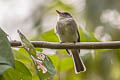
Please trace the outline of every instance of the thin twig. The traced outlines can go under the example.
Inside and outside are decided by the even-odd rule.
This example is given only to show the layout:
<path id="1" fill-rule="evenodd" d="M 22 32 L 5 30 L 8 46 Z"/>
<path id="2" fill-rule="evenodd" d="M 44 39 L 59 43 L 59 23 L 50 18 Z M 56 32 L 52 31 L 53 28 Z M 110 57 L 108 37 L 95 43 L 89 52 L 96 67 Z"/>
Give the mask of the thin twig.
<path id="1" fill-rule="evenodd" d="M 37 48 L 43 48 L 58 49 L 119 49 L 120 47 L 120 41 L 116 41 L 102 42 L 85 42 L 71 43 L 64 43 L 52 42 L 38 41 L 31 41 L 32 44 Z M 21 46 L 21 42 L 19 41 L 10 41 L 12 47 L 17 47 Z"/>

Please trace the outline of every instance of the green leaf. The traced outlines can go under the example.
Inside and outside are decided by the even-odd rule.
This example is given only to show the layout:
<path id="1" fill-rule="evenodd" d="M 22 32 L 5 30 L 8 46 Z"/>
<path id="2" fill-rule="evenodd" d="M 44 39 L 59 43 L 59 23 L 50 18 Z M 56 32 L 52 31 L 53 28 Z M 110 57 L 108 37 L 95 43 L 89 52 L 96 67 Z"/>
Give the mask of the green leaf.
<path id="1" fill-rule="evenodd" d="M 29 49 L 28 52 L 29 50 L 29 54 L 35 57 L 36 57 L 36 51 L 34 47 L 30 42 L 31 41 L 27 40 L 27 38 L 18 30 L 19 35 L 21 39 L 22 43 L 24 47 Z"/>
<path id="2" fill-rule="evenodd" d="M 24 52 L 20 52 L 21 48 L 19 51 L 15 50 L 13 50 L 14 55 L 15 59 L 16 60 L 21 62 L 25 64 L 31 64 L 32 64 L 32 60 L 30 56 L 29 55 L 24 53 L 25 51 Z M 29 66 L 30 66 L 31 65 L 29 65 Z"/>
<path id="3" fill-rule="evenodd" d="M 15 68 L 13 69 L 14 68 L 9 69 L 4 73 L 0 79 L 1 80 L 32 80 L 32 76 L 30 72 L 24 64 L 18 61 L 15 61 Z"/>
<path id="4" fill-rule="evenodd" d="M 51 60 L 47 55 L 43 54 L 45 57 L 46 58 L 42 61 L 44 65 L 47 69 L 47 73 L 44 74 L 42 71 L 39 71 L 40 75 L 41 78 L 44 79 L 45 79 L 51 76 L 55 75 L 56 72 L 53 64 Z M 41 52 L 41 54 L 42 54 L 42 53 Z"/>
<path id="5" fill-rule="evenodd" d="M 23 46 L 27 52 L 28 52 L 32 59 L 36 67 L 35 67 L 37 72 L 37 76 L 38 75 L 40 79 L 45 79 L 49 77 L 54 75 L 56 72 L 55 70 L 52 62 L 48 56 L 42 53 L 37 53 L 35 48 L 34 47 L 30 42 L 31 41 L 27 40 L 27 38 L 19 31 L 17 32 L 19 33 Z M 33 56 L 32 52 L 33 53 L 34 53 L 36 54 L 33 54 L 37 56 Z"/>
<path id="6" fill-rule="evenodd" d="M 52 60 L 54 65 L 56 69 L 57 70 L 58 70 L 59 60 L 59 59 L 58 55 L 51 55 L 53 56 L 49 56 L 51 60 Z"/>
<path id="7" fill-rule="evenodd" d="M 65 58 L 60 61 L 60 71 L 65 71 L 69 70 L 73 68 L 73 61 L 71 57 L 67 57 L 69 58 Z"/>
<path id="8" fill-rule="evenodd" d="M 40 35 L 40 36 L 44 41 L 55 42 L 59 42 L 58 37 L 57 38 L 55 31 L 54 33 L 54 29 L 51 30 Z"/>
<path id="9" fill-rule="evenodd" d="M 35 47 L 36 51 L 42 52 L 44 50 L 40 48 L 36 48 Z"/>
<path id="10" fill-rule="evenodd" d="M 0 75 L 9 68 L 14 67 L 14 59 L 13 55 L 10 44 L 7 38 L 7 34 L 0 28 Z"/>
<path id="11" fill-rule="evenodd" d="M 33 62 L 30 56 L 26 51 L 25 49 L 21 48 L 18 50 L 13 50 L 14 55 L 15 59 L 16 60 L 22 62 L 29 70 L 32 74 L 32 80 L 39 80 L 39 78 L 36 74 L 36 70 Z"/>
<path id="12" fill-rule="evenodd" d="M 81 30 L 83 29 L 79 27 L 80 36 L 80 40 L 83 42 L 87 42 L 100 41 L 96 39 L 95 35 L 91 32 L 86 32 L 83 30 Z"/>
<path id="13" fill-rule="evenodd" d="M 2 36 L 6 37 L 7 35 L 0 27 L 0 37 L 4 37 Z"/>

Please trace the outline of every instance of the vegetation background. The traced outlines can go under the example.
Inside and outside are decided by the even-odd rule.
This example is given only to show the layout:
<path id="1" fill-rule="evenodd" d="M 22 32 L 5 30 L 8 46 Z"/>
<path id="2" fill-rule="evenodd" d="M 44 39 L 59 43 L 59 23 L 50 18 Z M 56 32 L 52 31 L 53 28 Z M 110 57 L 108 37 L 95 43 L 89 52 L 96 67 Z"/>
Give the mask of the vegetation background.
<path id="1" fill-rule="evenodd" d="M 71 13 L 74 18 L 77 22 L 79 29 L 80 34 L 81 42 L 104 41 L 119 41 L 120 39 L 119 34 L 120 36 L 120 0 L 0 0 L 0 27 L 10 36 L 12 40 L 19 40 L 19 37 L 16 31 L 19 29 L 31 40 L 37 41 L 37 40 L 41 41 L 58 42 L 59 42 L 58 38 L 54 32 L 54 28 L 56 24 L 57 19 L 57 15 L 55 11 L 55 10 L 66 11 Z M 70 55 L 69 57 L 65 51 L 66 50 L 46 49 L 37 49 L 35 50 L 42 51 L 50 57 L 53 62 L 53 64 L 55 67 L 57 74 L 50 79 L 57 80 L 120 80 L 120 50 L 118 49 L 110 50 L 106 49 L 98 50 L 81 50 L 81 54 L 80 54 L 84 62 L 87 69 L 87 71 L 83 73 L 77 74 L 74 73 L 73 63 Z M 21 66 L 16 69 L 16 72 L 12 72 L 11 69 L 9 69 L 0 76 L 0 80 L 39 80 L 38 75 L 34 74 L 34 70 L 32 66 L 29 66 L 32 64 L 31 59 L 25 50 L 21 48 L 19 49 L 14 49 L 13 47 L 13 51 L 15 59 L 16 60 L 15 65 L 20 65 L 21 63 Z M 20 74 L 19 76 L 17 75 Z"/>

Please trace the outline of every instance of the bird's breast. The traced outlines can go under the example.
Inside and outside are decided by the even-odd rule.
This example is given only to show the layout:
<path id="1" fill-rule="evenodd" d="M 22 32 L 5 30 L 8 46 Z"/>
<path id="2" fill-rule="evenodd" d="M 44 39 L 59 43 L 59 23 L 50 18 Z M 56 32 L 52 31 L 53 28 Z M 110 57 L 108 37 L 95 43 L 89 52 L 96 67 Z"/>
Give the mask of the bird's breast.
<path id="1" fill-rule="evenodd" d="M 57 27 L 57 32 L 59 39 L 63 42 L 76 42 L 78 38 L 78 36 L 76 32 L 76 28 L 75 30 L 74 25 L 72 25 L 70 21 L 64 20 L 62 21 L 60 21 Z M 75 26 L 76 26 L 76 25 L 75 24 Z"/>

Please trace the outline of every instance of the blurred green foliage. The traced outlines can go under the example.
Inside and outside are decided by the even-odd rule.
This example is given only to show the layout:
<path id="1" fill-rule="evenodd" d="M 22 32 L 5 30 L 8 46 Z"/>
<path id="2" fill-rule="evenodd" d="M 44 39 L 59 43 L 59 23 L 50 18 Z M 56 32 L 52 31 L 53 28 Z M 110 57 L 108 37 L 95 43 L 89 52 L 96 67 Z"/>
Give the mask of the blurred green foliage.
<path id="1" fill-rule="evenodd" d="M 43 39 L 45 41 L 54 42 L 58 42 L 59 41 L 55 33 L 54 34 L 54 30 L 50 30 L 50 31 L 44 33 L 40 35 L 41 39 Z"/>
<path id="2" fill-rule="evenodd" d="M 116 25 L 120 22 L 117 23 L 117 19 L 120 15 L 116 15 L 118 14 L 117 13 L 119 14 L 120 12 L 120 4 L 119 6 L 120 1 L 118 0 L 85 0 L 86 2 L 85 14 L 87 23 L 86 24 L 87 29 L 91 31 L 95 31 L 95 29 L 99 26 L 103 26 L 106 34 L 107 32 L 112 38 L 112 40 L 120 40 L 118 32 L 119 34 L 120 30 L 120 29 L 116 28 L 120 26 L 120 25 Z M 108 20 L 105 22 L 104 23 L 104 19 L 101 19 L 102 15 L 106 14 L 103 12 L 108 11 L 109 11 L 108 13 L 109 15 L 111 10 L 111 13 L 112 11 L 114 15 L 110 15 L 108 16 Z M 114 19 L 110 22 L 109 23 L 110 18 L 116 18 Z M 113 23 L 116 22 L 116 24 Z"/>
<path id="3" fill-rule="evenodd" d="M 21 62 L 19 61 L 15 61 L 15 68 L 13 69 L 9 69 L 5 72 L 4 73 L 2 76 L 1 78 L 0 76 L 0 80 L 32 80 L 32 76 L 30 72 L 26 66 Z"/>
<path id="4" fill-rule="evenodd" d="M 120 26 L 119 22 L 120 18 L 120 0 L 74 0 L 76 1 L 70 0 L 52 0 L 50 1 L 45 1 L 45 3 L 37 7 L 32 16 L 34 23 L 34 28 L 37 28 L 38 33 L 31 39 L 33 40 L 37 40 L 53 42 L 57 42 L 59 41 L 53 29 L 48 30 L 42 28 L 46 27 L 42 25 L 45 17 L 49 15 L 50 16 L 57 15 L 56 13 L 55 15 L 55 10 L 67 11 L 71 13 L 73 17 L 77 18 L 79 26 L 80 38 L 82 42 L 88 42 L 97 41 L 95 42 L 101 41 L 104 37 L 107 38 L 105 35 L 109 35 L 110 39 L 104 41 L 111 40 L 113 41 L 120 40 L 119 34 L 120 30 Z M 120 80 L 120 51 L 119 49 L 111 50 L 106 49 L 108 50 L 101 49 L 103 50 L 92 50 L 94 51 L 89 50 L 88 52 L 83 52 L 83 56 L 81 56 L 84 62 L 87 69 L 87 71 L 83 73 L 77 74 L 74 73 L 73 62 L 71 56 L 68 56 L 65 51 L 57 50 L 55 55 L 48 55 L 52 61 L 54 65 L 57 72 L 55 76 L 50 78 L 50 80 Z M 15 58 L 15 62 L 19 63 L 20 66 L 21 64 L 21 68 L 25 69 L 25 72 L 20 73 L 22 74 L 26 74 L 23 78 L 27 79 L 31 78 L 31 74 L 32 76 L 32 80 L 39 80 L 38 76 L 36 74 L 33 63 L 30 57 L 24 49 L 20 48 L 19 50 L 13 50 L 13 51 Z M 0 78 L 5 80 L 8 80 L 8 78 L 5 78 L 6 76 L 11 77 L 10 79 L 13 80 L 11 76 L 7 71 L 0 77 Z M 95 33 L 98 27 L 101 27 L 101 25 L 103 29 L 98 29 L 98 34 Z M 84 9 L 77 8 L 79 7 L 84 4 L 86 5 L 82 7 Z M 35 50 L 42 51 L 43 51 L 43 49 L 37 49 Z M 52 20 L 50 19 L 44 23 L 48 24 L 49 20 Z M 78 3 L 80 5 L 74 6 L 74 5 Z M 15 79 L 19 80 L 19 77 Z M 112 13 L 112 15 L 108 15 Z M 100 36 L 100 38 L 96 37 Z M 83 26 L 80 25 L 82 24 Z M 9 69 L 8 72 L 10 71 Z M 18 71 L 17 69 L 16 72 Z"/>
<path id="5" fill-rule="evenodd" d="M 0 75 L 5 71 L 10 68 L 13 68 L 14 66 L 14 59 L 11 47 L 10 48 L 10 44 L 7 38 L 7 34 L 0 28 L 0 46 L 1 44 L 0 49 Z"/>
<path id="6" fill-rule="evenodd" d="M 91 51 L 88 51 L 87 54 L 83 54 L 83 56 L 81 56 L 84 62 L 87 69 L 87 71 L 83 73 L 82 72 L 79 74 L 75 74 L 74 70 L 73 63 L 71 56 L 68 56 L 64 50 L 58 50 L 57 49 L 56 54 L 52 55 L 48 55 L 51 60 L 52 60 L 53 64 L 54 65 L 57 72 L 55 76 L 54 77 L 50 77 L 50 79 L 55 80 L 119 80 L 120 78 L 120 58 L 120 51 L 119 49 L 113 50 L 106 50 L 102 49 L 104 50 L 94 50 L 94 53 L 91 54 Z M 3 73 L 3 74 L 0 78 L 2 80 L 8 80 L 10 76 L 10 80 L 14 80 L 14 76 L 10 74 L 14 74 L 16 76 L 15 78 L 19 80 L 22 78 L 23 80 L 26 79 L 39 80 L 39 78 L 37 74 L 36 73 L 35 67 L 31 58 L 27 52 L 23 49 L 21 48 L 18 50 L 13 50 L 14 55 L 15 59 L 15 63 L 16 67 L 15 69 L 10 69 Z M 53 30 L 53 29 L 40 35 L 38 39 L 40 39 L 46 41 L 53 41 L 57 42 L 58 40 L 56 35 Z M 92 32 L 85 33 L 80 27 L 79 29 L 81 35 L 82 32 L 82 36 L 80 37 L 82 40 L 83 41 L 98 41 L 95 37 Z M 40 51 L 44 51 L 41 49 L 36 49 L 36 50 Z M 20 75 L 18 76 L 17 73 L 22 75 Z M 24 74 L 24 77 L 20 77 L 23 76 Z M 51 37 L 46 37 L 49 36 Z M 25 69 L 24 71 L 22 70 Z M 6 77 L 7 75 L 8 77 Z"/>

